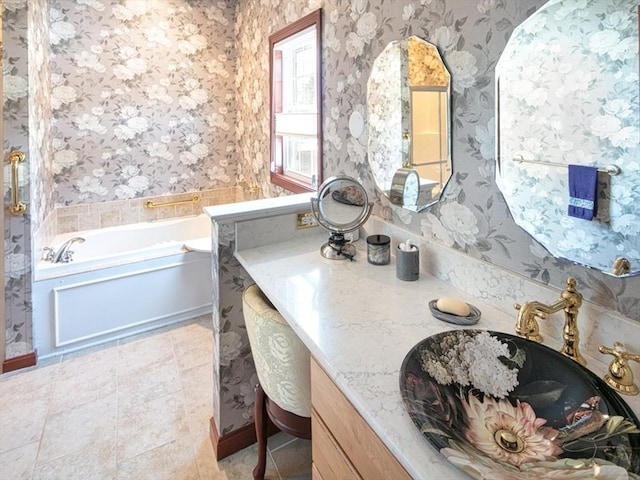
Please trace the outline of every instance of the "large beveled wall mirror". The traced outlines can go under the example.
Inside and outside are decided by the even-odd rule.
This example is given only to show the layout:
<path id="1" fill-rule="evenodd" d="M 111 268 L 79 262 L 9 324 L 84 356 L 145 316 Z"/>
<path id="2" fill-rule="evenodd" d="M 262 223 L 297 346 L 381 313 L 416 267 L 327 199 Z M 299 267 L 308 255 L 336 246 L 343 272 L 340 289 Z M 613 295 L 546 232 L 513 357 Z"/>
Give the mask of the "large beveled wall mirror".
<path id="1" fill-rule="evenodd" d="M 415 36 L 406 39 L 390 42 L 375 60 L 368 82 L 367 103 L 369 124 L 368 147 L 369 163 L 378 187 L 395 204 L 414 211 L 419 211 L 438 201 L 451 174 L 450 103 L 450 76 L 435 46 Z"/>
<path id="2" fill-rule="evenodd" d="M 270 174 L 273 183 L 295 193 L 317 190 L 318 186 L 322 181 L 322 111 L 321 88 L 321 25 L 322 11 L 318 9 L 270 36 L 269 40 L 270 56 L 270 102 L 271 106 L 270 123 L 271 135 Z"/>
<path id="3" fill-rule="evenodd" d="M 579 8 L 574 0 L 557 0 L 546 4 L 514 31 L 497 65 L 497 182 L 515 222 L 546 248 L 552 255 L 614 275 L 640 274 L 640 134 L 638 0 L 587 0 Z M 586 182 L 568 174 L 581 170 L 591 173 L 591 199 L 576 198 L 575 189 L 585 187 Z M 591 219 L 577 218 L 573 208 L 577 202 L 592 205 L 595 214 Z"/>

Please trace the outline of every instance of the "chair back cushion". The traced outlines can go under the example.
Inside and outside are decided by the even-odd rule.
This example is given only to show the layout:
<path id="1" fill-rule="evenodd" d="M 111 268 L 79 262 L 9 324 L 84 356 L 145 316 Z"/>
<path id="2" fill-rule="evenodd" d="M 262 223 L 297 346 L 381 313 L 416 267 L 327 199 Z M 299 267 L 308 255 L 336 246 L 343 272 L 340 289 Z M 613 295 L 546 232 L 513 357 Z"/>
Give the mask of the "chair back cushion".
<path id="1" fill-rule="evenodd" d="M 308 350 L 278 311 L 272 305 L 256 285 L 252 285 L 243 291 L 243 312 L 257 374 L 261 385 L 268 397 L 283 409 L 304 417 L 311 417 L 310 387 L 310 355 Z"/>

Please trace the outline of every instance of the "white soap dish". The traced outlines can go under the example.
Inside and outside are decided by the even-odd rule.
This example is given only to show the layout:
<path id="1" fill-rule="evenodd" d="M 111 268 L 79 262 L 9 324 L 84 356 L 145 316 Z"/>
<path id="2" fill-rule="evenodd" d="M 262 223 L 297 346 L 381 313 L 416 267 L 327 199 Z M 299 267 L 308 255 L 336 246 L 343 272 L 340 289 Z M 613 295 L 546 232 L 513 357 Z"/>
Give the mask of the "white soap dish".
<path id="1" fill-rule="evenodd" d="M 470 310 L 470 314 L 467 316 L 459 316 L 443 312 L 437 309 L 436 304 L 438 300 L 433 300 L 429 302 L 429 307 L 432 314 L 436 319 L 457 325 L 467 326 L 476 324 L 481 319 L 481 312 L 474 306 L 470 304 L 467 304 Z"/>

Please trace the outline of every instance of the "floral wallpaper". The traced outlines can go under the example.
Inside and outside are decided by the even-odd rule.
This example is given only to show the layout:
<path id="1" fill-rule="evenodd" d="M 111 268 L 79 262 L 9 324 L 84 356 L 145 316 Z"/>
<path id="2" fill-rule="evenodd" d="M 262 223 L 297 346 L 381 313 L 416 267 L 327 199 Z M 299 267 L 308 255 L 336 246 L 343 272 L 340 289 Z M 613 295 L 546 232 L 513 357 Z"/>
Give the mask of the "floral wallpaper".
<path id="1" fill-rule="evenodd" d="M 234 256 L 235 246 L 235 223 L 215 223 L 213 230 L 213 244 L 219 246 L 212 262 L 213 282 L 213 316 L 214 350 L 220 354 L 214 356 L 214 408 L 213 417 L 220 436 L 224 436 L 244 426 L 252 424 L 255 398 L 254 388 L 258 381 L 252 357 L 242 309 L 242 293 L 245 288 L 254 282 Z"/>
<path id="2" fill-rule="evenodd" d="M 623 255 L 629 260 L 634 271 L 640 271 L 640 218 L 636 212 L 640 199 L 640 139 L 638 132 L 640 109 L 638 98 L 638 37 L 637 0 L 593 0 L 584 5 L 571 7 L 565 2 L 551 2 L 516 29 L 498 65 L 500 104 L 500 172 L 498 182 L 516 222 L 556 255 L 611 273 L 615 259 Z M 568 172 L 566 168 L 544 166 L 544 162 L 587 165 L 602 168 L 613 164 L 623 172 L 617 176 L 600 175 L 597 218 L 590 222 L 568 216 Z M 538 164 L 514 163 L 516 157 L 537 161 Z M 541 44 L 554 47 L 541 50 Z"/>
<path id="3" fill-rule="evenodd" d="M 323 42 L 324 154 L 325 176 L 343 173 L 360 179 L 375 202 L 374 213 L 391 222 L 494 265 L 562 289 L 568 276 L 575 277 L 584 298 L 640 321 L 640 277 L 617 279 L 552 256 L 513 221 L 495 180 L 495 67 L 513 30 L 546 2 L 542 0 L 507 2 L 496 0 L 407 0 L 392 2 L 377 0 L 345 0 L 270 2 L 268 7 L 258 0 L 248 0 L 239 3 L 236 29 L 238 40 L 238 143 L 241 173 L 268 190 L 268 112 L 264 105 L 268 98 L 268 80 L 262 72 L 268 71 L 268 52 L 261 48 L 269 34 L 311 8 L 323 7 Z M 423 213 L 413 213 L 390 204 L 375 185 L 367 154 L 368 134 L 355 138 L 349 133 L 348 122 L 352 112 L 357 111 L 367 118 L 367 82 L 375 59 L 390 41 L 405 38 L 413 34 L 436 45 L 452 78 L 452 142 L 453 176 L 447 185 L 440 203 Z"/>
<path id="4" fill-rule="evenodd" d="M 38 189 L 51 189 L 52 200 L 61 204 L 89 203 L 224 184 L 243 178 L 260 186 L 264 196 L 284 194 L 269 184 L 269 80 L 268 35 L 317 8 L 323 8 L 323 37 L 324 159 L 326 176 L 343 173 L 360 179 L 375 202 L 375 213 L 389 221 L 494 265 L 561 288 L 569 275 L 574 276 L 585 298 L 640 321 L 640 277 L 618 279 L 551 257 L 513 221 L 495 182 L 494 76 L 496 64 L 514 28 L 544 4 L 546 0 L 396 0 L 242 0 L 237 3 L 175 0 L 160 3 L 137 0 L 50 0 L 50 16 L 52 139 L 53 158 L 38 168 L 51 171 L 51 185 L 45 179 Z M 376 187 L 367 156 L 368 134 L 354 138 L 347 127 L 351 113 L 358 112 L 367 119 L 367 83 L 374 60 L 390 41 L 414 35 L 436 44 L 452 77 L 452 131 L 453 175 L 440 204 L 420 214 L 392 206 Z M 255 379 L 238 300 L 240 291 L 249 281 L 233 258 L 231 244 L 218 251 L 219 307 L 214 340 L 219 347 L 215 419 L 222 435 L 252 422 L 252 389 Z M 28 108 L 23 95 L 11 100 L 20 104 L 14 108 L 16 131 L 24 135 Z M 12 75 L 27 81 L 25 53 L 14 59 L 16 71 Z M 14 240 L 14 228 L 5 229 L 5 253 L 26 240 Z M 3 1 L 3 15 L 16 5 L 23 10 L 28 0 Z M 14 45 L 26 37 L 25 29 L 13 33 Z M 26 144 L 12 143 L 5 127 L 5 145 L 25 148 Z M 23 295 L 30 283 L 25 281 L 19 295 Z M 5 42 L 13 34 L 5 29 Z"/>
<path id="5" fill-rule="evenodd" d="M 361 180 L 374 202 L 374 213 L 392 223 L 499 267 L 515 272 L 562 290 L 569 276 L 576 278 L 580 291 L 586 299 L 640 321 L 640 277 L 617 279 L 551 256 L 513 221 L 495 180 L 495 67 L 513 30 L 546 2 L 542 0 L 507 2 L 499 0 L 406 0 L 390 2 L 382 0 L 313 0 L 279 1 L 244 0 L 239 2 L 235 31 L 238 39 L 236 87 L 238 93 L 236 134 L 238 142 L 239 174 L 259 185 L 264 193 L 271 196 L 281 194 L 269 183 L 269 81 L 264 72 L 269 72 L 268 35 L 320 6 L 323 10 L 323 45 L 324 177 L 345 173 Z M 367 109 L 367 84 L 375 60 L 390 42 L 406 38 L 415 35 L 436 45 L 451 76 L 452 86 L 452 143 L 453 175 L 444 192 L 440 203 L 421 213 L 413 213 L 392 205 L 376 185 L 374 177 L 375 162 L 370 164 L 367 152 L 369 137 L 366 133 L 355 138 L 349 131 L 349 118 L 354 111 L 360 113 L 369 125 L 372 119 Z M 239 323 L 225 328 L 234 331 L 236 357 L 220 367 L 221 376 L 234 379 L 234 383 L 220 386 L 219 420 L 224 427 L 240 428 L 239 418 L 251 418 L 251 407 L 245 394 L 254 370 L 243 353 L 249 342 Z M 230 294 L 221 304 L 221 312 L 232 312 L 239 304 Z M 226 288 L 235 288 L 230 275 Z M 238 366 L 245 364 L 245 371 L 239 376 Z"/>
<path id="6" fill-rule="evenodd" d="M 5 297 L 5 319 L 6 345 L 5 358 L 12 358 L 33 352 L 32 325 L 31 273 L 32 231 L 36 229 L 46 214 L 47 204 L 47 188 L 43 184 L 41 172 L 50 156 L 50 127 L 49 88 L 38 78 L 48 78 L 48 52 L 46 40 L 48 36 L 46 0 L 13 0 L 2 2 L 3 54 L 3 147 L 5 155 L 14 150 L 25 152 L 26 160 L 19 166 L 19 198 L 30 207 L 23 216 L 12 216 L 5 212 L 4 239 L 5 271 L 4 275 Z M 5 163 L 4 204 L 9 205 L 11 196 L 9 166 Z"/>
<path id="7" fill-rule="evenodd" d="M 235 157 L 235 99 L 233 85 L 235 65 L 235 41 L 233 31 L 236 2 L 224 2 L 173 0 L 158 2 L 134 0 L 50 0 L 53 130 L 53 177 L 56 203 L 67 205 L 118 200 L 170 193 L 177 193 L 235 185 L 237 165 Z"/>
<path id="8" fill-rule="evenodd" d="M 516 263 L 531 256 L 521 253 L 533 242 L 509 218 L 494 180 L 494 91 L 493 80 L 495 64 L 513 29 L 546 1 L 504 2 L 493 0 L 408 0 L 390 2 L 381 0 L 309 0 L 283 1 L 242 0 L 238 5 L 236 24 L 238 66 L 236 74 L 237 102 L 237 127 L 239 175 L 260 186 L 265 195 L 281 194 L 269 183 L 269 79 L 268 36 L 305 14 L 318 8 L 323 8 L 323 81 L 324 143 L 323 152 L 325 175 L 347 174 L 361 180 L 375 203 L 374 212 L 389 221 L 491 262 L 522 268 Z M 437 46 L 451 75 L 453 98 L 453 142 L 454 176 L 445 193 L 445 202 L 425 214 L 415 214 L 392 205 L 376 187 L 367 155 L 368 134 L 356 138 L 349 133 L 348 122 L 354 110 L 367 119 L 367 83 L 374 61 L 389 42 L 406 38 L 412 34 L 429 41 Z M 253 368 L 246 364 L 243 380 L 220 388 L 219 421 L 227 426 L 226 418 L 234 419 L 234 429 L 242 426 L 235 422 L 242 410 L 249 419 L 252 411 L 240 389 L 246 386 Z M 237 368 L 245 362 L 245 357 L 239 353 L 229 366 L 220 368 L 220 376 L 237 378 Z M 543 269 L 554 272 L 560 262 L 545 257 Z M 239 304 L 221 302 L 221 311 L 229 312 Z M 245 332 L 235 350 L 239 352 L 248 344 Z M 565 283 L 564 272 L 556 277 L 559 286 Z M 549 276 L 541 271 L 537 276 L 548 282 Z"/>
<path id="9" fill-rule="evenodd" d="M 50 54 L 48 41 L 49 35 L 49 7 L 46 0 L 40 0 L 36 2 L 29 2 L 29 30 L 31 37 L 28 47 L 29 53 L 29 82 L 30 86 L 29 111 L 29 148 L 31 152 L 31 160 L 29 170 L 29 186 L 31 199 L 29 206 L 31 217 L 31 229 L 35 232 L 44 221 L 46 217 L 51 211 L 54 186 L 51 181 L 52 145 L 51 126 L 53 122 L 51 103 L 51 84 L 45 80 L 50 77 L 49 58 Z"/>
<path id="10" fill-rule="evenodd" d="M 5 275 L 7 359 L 33 351 L 31 328 L 31 258 L 33 234 L 57 205 L 77 205 L 235 185 L 237 164 L 235 154 L 233 70 L 235 62 L 233 29 L 236 3 L 178 0 L 156 3 L 134 0 L 116 0 L 109 2 L 93 0 L 3 0 L 4 152 L 18 149 L 27 153 L 27 161 L 21 167 L 21 197 L 29 209 L 23 217 L 5 217 Z M 9 174 L 5 174 L 4 203 L 9 204 Z"/>

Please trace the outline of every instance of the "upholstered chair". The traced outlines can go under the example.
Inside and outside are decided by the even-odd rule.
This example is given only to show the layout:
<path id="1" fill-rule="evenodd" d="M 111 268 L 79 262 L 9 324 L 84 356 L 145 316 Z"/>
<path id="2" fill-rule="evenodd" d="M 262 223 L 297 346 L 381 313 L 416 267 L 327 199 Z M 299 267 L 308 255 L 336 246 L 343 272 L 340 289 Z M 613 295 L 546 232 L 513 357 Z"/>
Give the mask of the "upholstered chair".
<path id="1" fill-rule="evenodd" d="M 258 461 L 253 473 L 254 479 L 260 480 L 264 478 L 266 464 L 267 430 L 269 418 L 278 429 L 298 438 L 311 439 L 310 362 L 309 351 L 281 315 L 273 306 L 256 285 L 251 285 L 243 293 L 243 312 L 259 383 L 256 388 L 255 411 L 254 417 L 258 447 Z"/>

